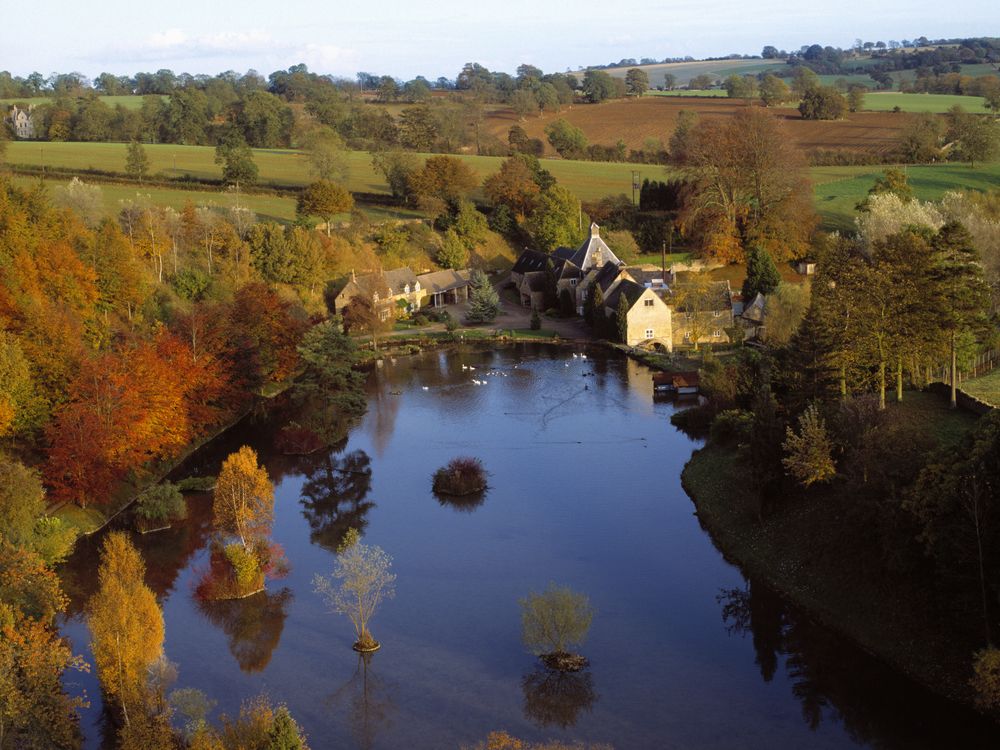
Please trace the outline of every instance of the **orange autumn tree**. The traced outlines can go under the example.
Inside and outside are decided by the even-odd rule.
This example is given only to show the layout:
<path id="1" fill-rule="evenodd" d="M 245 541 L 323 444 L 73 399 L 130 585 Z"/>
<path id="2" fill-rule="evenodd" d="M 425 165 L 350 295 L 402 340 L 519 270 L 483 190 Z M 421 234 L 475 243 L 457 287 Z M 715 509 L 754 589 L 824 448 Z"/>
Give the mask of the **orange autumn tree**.
<path id="1" fill-rule="evenodd" d="M 84 361 L 68 389 L 69 401 L 58 409 L 48 431 L 51 447 L 45 473 L 51 485 L 53 498 L 74 501 L 84 507 L 90 504 L 106 502 L 115 485 L 131 471 L 141 474 L 148 461 L 177 453 L 192 438 L 192 427 L 186 398 L 198 384 L 186 379 L 187 372 L 175 361 L 162 357 L 156 342 L 140 342 L 132 347 L 102 354 Z M 162 345 L 175 351 L 184 344 L 169 342 Z"/>
<path id="2" fill-rule="evenodd" d="M 727 120 L 707 120 L 699 122 L 691 132 L 685 156 L 689 185 L 685 193 L 680 220 L 684 233 L 693 239 L 705 255 L 730 263 L 745 261 L 745 249 L 755 244 L 768 250 L 777 262 L 805 255 L 817 222 L 803 156 L 790 142 L 782 124 L 771 114 L 761 108 L 744 108 Z"/>
<path id="3" fill-rule="evenodd" d="M 106 536 L 101 548 L 101 562 L 98 573 L 99 589 L 88 604 L 88 624 L 92 637 L 91 646 L 103 690 L 121 712 L 126 725 L 134 717 L 147 713 L 149 668 L 161 657 L 164 634 L 163 616 L 153 592 L 144 583 L 145 567 L 144 560 L 123 532 L 111 532 Z"/>
<path id="4" fill-rule="evenodd" d="M 292 304 L 280 298 L 276 292 L 262 283 L 256 282 L 244 286 L 236 294 L 229 312 L 227 336 L 228 344 L 226 353 L 232 382 L 244 391 L 255 391 L 268 382 L 282 382 L 293 375 L 298 364 L 297 348 L 308 323 L 294 315 Z"/>

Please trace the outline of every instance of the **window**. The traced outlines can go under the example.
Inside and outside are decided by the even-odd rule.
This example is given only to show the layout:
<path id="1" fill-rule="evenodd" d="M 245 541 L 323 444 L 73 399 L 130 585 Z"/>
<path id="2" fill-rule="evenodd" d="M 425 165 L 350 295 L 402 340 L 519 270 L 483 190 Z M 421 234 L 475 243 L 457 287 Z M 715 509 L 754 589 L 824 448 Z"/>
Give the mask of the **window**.
<path id="1" fill-rule="evenodd" d="M 570 285 L 575 287 L 577 284 L 578 279 L 570 279 Z"/>
<path id="2" fill-rule="evenodd" d="M 685 331 L 683 337 L 685 342 L 686 341 L 690 341 L 691 339 L 691 332 L 689 331 Z"/>
<path id="3" fill-rule="evenodd" d="M 718 328 L 713 331 L 713 337 L 718 338 L 722 337 L 721 336 L 721 332 Z"/>
<path id="4" fill-rule="evenodd" d="M 647 307 L 653 307 L 654 305 L 654 300 L 650 299 L 646 299 L 645 301 L 644 299 L 644 306 Z"/>
<path id="5" fill-rule="evenodd" d="M 410 286 L 407 282 L 404 287 L 404 294 L 409 294 L 410 292 Z"/>
<path id="6" fill-rule="evenodd" d="M 721 316 L 721 311 L 717 310 L 714 310 L 713 313 L 713 317 L 715 317 L 717 318 Z"/>
<path id="7" fill-rule="evenodd" d="M 648 328 L 646 329 L 645 330 L 645 338 L 648 339 L 652 339 L 654 336 L 654 329 Z"/>

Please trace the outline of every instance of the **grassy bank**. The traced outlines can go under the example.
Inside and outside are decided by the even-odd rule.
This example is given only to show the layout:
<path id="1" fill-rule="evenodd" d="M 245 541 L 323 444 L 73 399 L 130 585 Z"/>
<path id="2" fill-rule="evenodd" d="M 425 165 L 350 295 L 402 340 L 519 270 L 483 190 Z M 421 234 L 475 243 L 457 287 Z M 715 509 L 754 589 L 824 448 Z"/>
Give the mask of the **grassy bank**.
<path id="1" fill-rule="evenodd" d="M 1000 368 L 990 373 L 981 377 L 968 380 L 961 383 L 961 389 L 970 395 L 997 407 L 1000 407 Z"/>
<path id="2" fill-rule="evenodd" d="M 859 550 L 854 530 L 842 521 L 844 500 L 834 488 L 825 494 L 787 500 L 783 508 L 761 521 L 755 496 L 745 491 L 746 471 L 735 450 L 710 444 L 694 454 L 681 475 L 684 487 L 695 503 L 700 520 L 724 554 L 741 566 L 748 575 L 762 580 L 826 625 L 940 694 L 968 703 L 973 696 L 968 684 L 973 650 L 982 646 L 980 633 L 951 610 L 934 605 L 925 582 L 891 574 L 872 551 Z M 942 445 L 955 443 L 975 422 L 971 415 L 949 411 L 945 402 L 929 394 L 908 394 L 902 405 L 890 407 L 904 411 L 903 417 L 925 427 Z"/>

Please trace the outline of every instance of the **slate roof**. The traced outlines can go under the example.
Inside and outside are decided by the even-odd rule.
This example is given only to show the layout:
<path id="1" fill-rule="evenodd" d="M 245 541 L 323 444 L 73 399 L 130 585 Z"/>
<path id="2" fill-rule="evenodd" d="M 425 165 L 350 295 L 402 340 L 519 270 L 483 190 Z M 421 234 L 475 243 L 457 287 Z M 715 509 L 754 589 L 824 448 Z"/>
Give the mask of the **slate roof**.
<path id="1" fill-rule="evenodd" d="M 566 258 L 584 271 L 588 271 L 600 264 L 596 256 L 600 255 L 600 261 L 605 262 L 611 261 L 618 265 L 622 263 L 599 235 L 599 227 L 596 223 L 592 223 L 590 229 L 590 235 L 577 249 L 572 251 L 568 248 L 558 248 L 553 254 Z"/>
<path id="2" fill-rule="evenodd" d="M 609 261 L 601 267 L 594 279 L 593 283 L 602 290 L 603 294 L 623 270 L 621 266 L 611 261 Z"/>
<path id="3" fill-rule="evenodd" d="M 518 273 L 523 274 L 534 271 L 544 271 L 549 256 L 544 253 L 534 250 L 526 249 L 517 260 L 511 270 L 512 273 Z"/>
<path id="4" fill-rule="evenodd" d="M 406 286 L 408 283 L 411 293 L 417 281 L 417 277 L 411 269 L 407 267 L 384 272 L 383 275 L 388 286 L 394 295 L 404 294 Z"/>
<path id="5" fill-rule="evenodd" d="M 765 307 L 766 301 L 764 295 L 759 291 L 750 304 L 745 306 L 741 316 L 745 319 L 759 324 L 763 322 L 765 315 Z"/>
<path id="6" fill-rule="evenodd" d="M 416 277 L 423 289 L 431 294 L 438 293 L 467 286 L 470 282 L 471 272 L 467 270 L 458 271 L 450 269 L 424 274 Z"/>
<path id="7" fill-rule="evenodd" d="M 605 307 L 617 312 L 621 297 L 624 293 L 628 302 L 629 310 L 635 304 L 638 299 L 646 290 L 644 287 L 629 279 L 623 279 L 615 288 L 605 301 Z"/>

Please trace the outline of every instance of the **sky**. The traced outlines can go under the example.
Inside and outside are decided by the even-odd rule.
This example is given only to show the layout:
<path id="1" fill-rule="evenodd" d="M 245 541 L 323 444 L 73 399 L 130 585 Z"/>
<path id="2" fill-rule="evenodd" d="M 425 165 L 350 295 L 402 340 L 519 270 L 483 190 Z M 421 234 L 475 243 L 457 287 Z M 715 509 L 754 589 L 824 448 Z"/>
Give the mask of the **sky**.
<path id="1" fill-rule="evenodd" d="M 418 75 L 454 78 L 465 62 L 476 61 L 493 70 L 512 71 L 524 61 L 548 71 L 562 71 L 629 58 L 706 57 L 736 53 L 757 55 L 765 44 L 791 50 L 810 43 L 847 47 L 858 37 L 869 41 L 1000 35 L 1000 7 L 995 0 L 954 0 L 945 6 L 928 0 L 841 0 L 832 4 L 766 0 L 695 2 L 691 0 L 583 0 L 503 0 L 494 4 L 461 0 L 381 0 L 365 2 L 354 0 L 174 0 L 142 4 L 131 0 L 99 0 L 89 3 L 66 0 L 0 0 L 0 68 L 16 75 L 77 71 L 91 78 L 100 73 L 128 74 L 165 68 L 193 74 L 256 70 L 264 75 L 303 62 L 314 72 L 352 77 L 358 70 L 408 79 Z"/>

